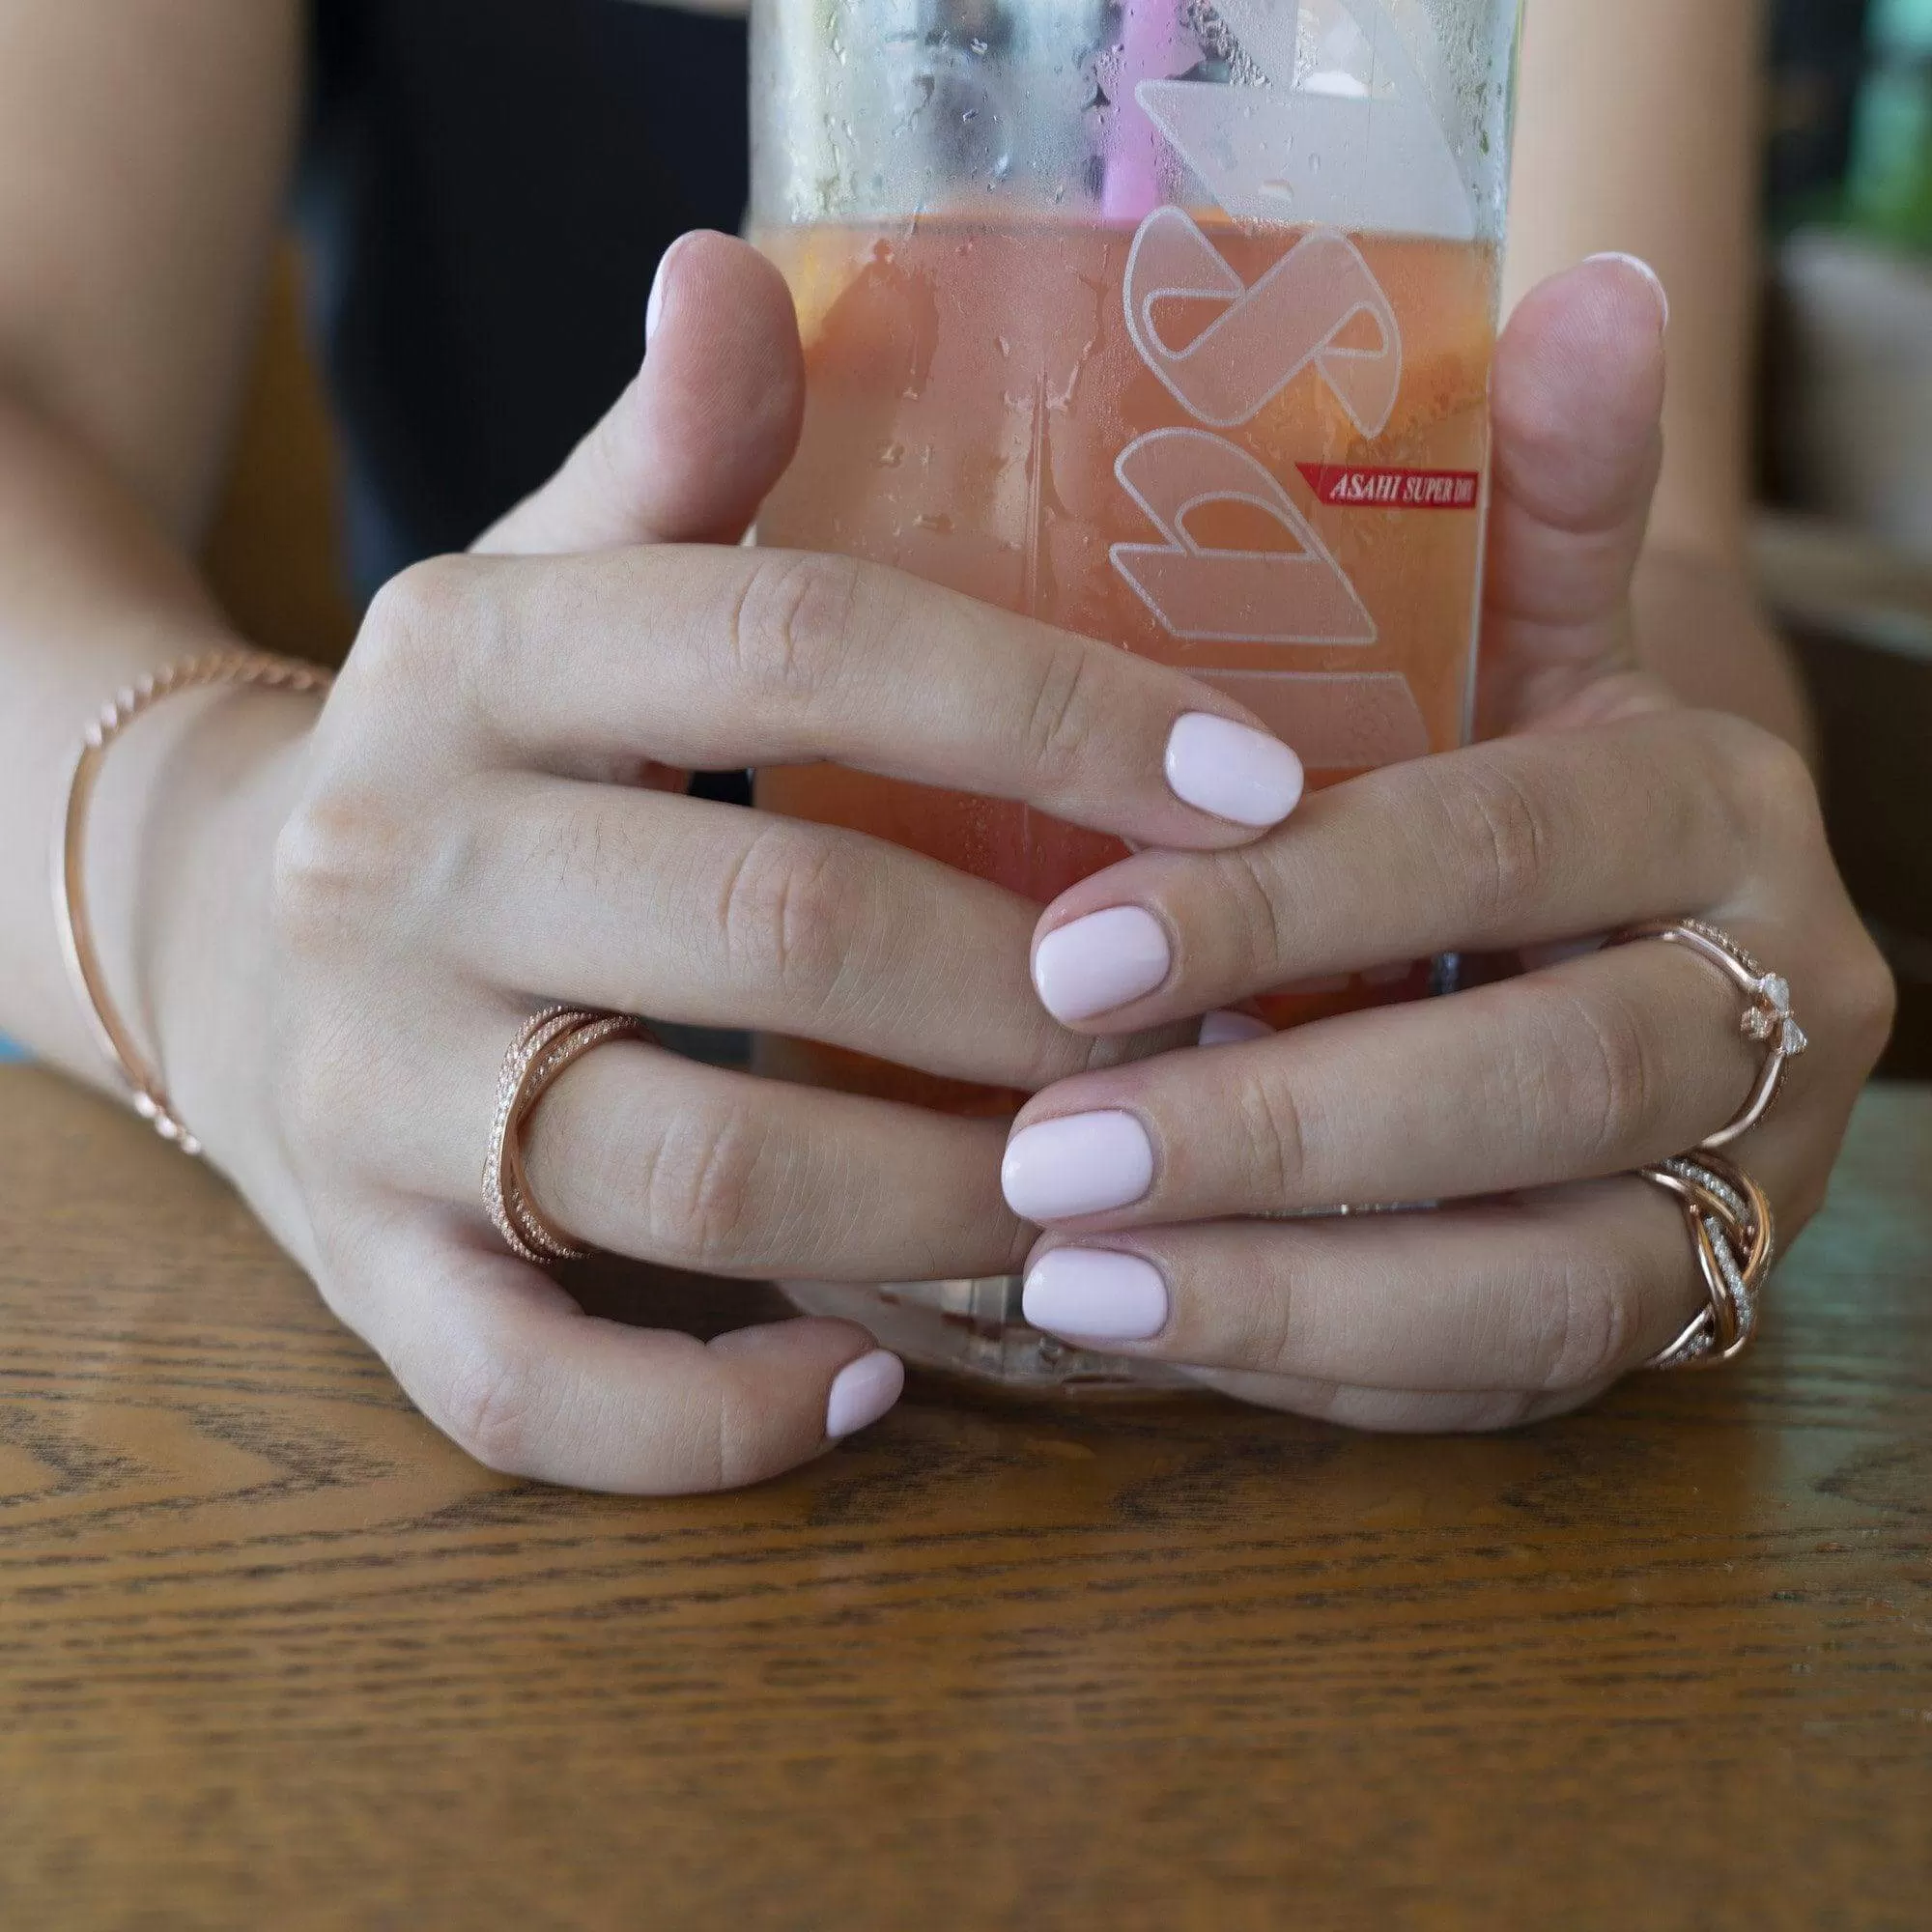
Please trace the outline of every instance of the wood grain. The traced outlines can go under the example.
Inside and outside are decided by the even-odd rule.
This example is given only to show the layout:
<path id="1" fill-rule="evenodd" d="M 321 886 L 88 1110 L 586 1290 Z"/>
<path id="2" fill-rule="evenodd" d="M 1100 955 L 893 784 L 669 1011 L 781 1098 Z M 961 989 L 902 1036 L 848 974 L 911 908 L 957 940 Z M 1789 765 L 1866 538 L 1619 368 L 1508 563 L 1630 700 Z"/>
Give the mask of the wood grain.
<path id="1" fill-rule="evenodd" d="M 928 1383 L 879 1430 L 795 1477 L 736 1496 L 667 1503 L 591 1498 L 491 1477 L 435 1436 L 220 1187 L 104 1105 L 24 1067 L 0 1069 L 0 1913 L 7 1928 L 1204 1927 L 1364 1926 L 1923 1927 L 1932 1867 L 1932 1091 L 1878 1090 L 1865 1103 L 1834 1207 L 1785 1271 L 1767 1345 L 1730 1375 L 1635 1380 L 1589 1415 L 1486 1441 L 1378 1441 L 1200 1400 L 1083 1406 L 1009 1403 Z M 685 1283 L 664 1293 L 684 1311 L 742 1315 L 745 1293 Z"/>

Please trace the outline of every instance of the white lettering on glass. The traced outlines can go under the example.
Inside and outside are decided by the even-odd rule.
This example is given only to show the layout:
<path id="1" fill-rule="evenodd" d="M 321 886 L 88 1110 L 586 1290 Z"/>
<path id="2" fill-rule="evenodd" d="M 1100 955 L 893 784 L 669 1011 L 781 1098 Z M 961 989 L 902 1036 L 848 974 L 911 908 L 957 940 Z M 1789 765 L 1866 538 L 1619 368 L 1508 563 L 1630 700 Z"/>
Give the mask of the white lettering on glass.
<path id="1" fill-rule="evenodd" d="M 1129 257 L 1122 288 L 1128 327 L 1143 360 L 1197 420 L 1221 428 L 1245 423 L 1311 366 L 1328 384 L 1361 435 L 1378 438 L 1393 412 L 1401 383 L 1403 343 L 1392 305 L 1354 242 L 1337 231 L 1317 229 L 1299 242 L 1252 286 L 1245 284 L 1193 220 L 1179 208 L 1161 207 L 1141 223 Z M 1171 349 L 1158 327 L 1161 304 L 1184 298 L 1219 300 L 1223 310 L 1183 348 Z M 1342 346 L 1342 339 L 1362 322 L 1375 333 L 1372 346 Z"/>
<path id="2" fill-rule="evenodd" d="M 1255 458 L 1224 439 L 1200 430 L 1169 429 L 1148 433 L 1127 447 L 1116 462 L 1116 476 L 1165 540 L 1160 544 L 1117 544 L 1110 553 L 1114 566 L 1172 634 L 1185 639 L 1269 643 L 1373 644 L 1378 637 L 1374 620 L 1338 563 L 1276 477 Z M 1188 530 L 1188 519 L 1210 505 L 1246 504 L 1270 521 L 1293 549 L 1229 549 L 1205 546 Z"/>

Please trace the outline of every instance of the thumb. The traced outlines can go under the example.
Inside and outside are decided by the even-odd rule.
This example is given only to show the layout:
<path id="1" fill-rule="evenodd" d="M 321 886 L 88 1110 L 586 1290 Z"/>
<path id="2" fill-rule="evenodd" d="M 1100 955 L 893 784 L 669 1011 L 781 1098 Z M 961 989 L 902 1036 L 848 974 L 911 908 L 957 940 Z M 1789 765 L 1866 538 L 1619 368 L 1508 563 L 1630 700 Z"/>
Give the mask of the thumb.
<path id="1" fill-rule="evenodd" d="M 1603 679 L 1634 669 L 1629 598 L 1662 461 L 1667 301 L 1657 276 L 1634 258 L 1605 255 L 1551 279 L 1525 297 L 1498 345 L 1492 389 L 1494 453 L 1481 678 L 1483 727 L 1492 733 L 1543 723 Z"/>
<path id="2" fill-rule="evenodd" d="M 792 299 L 779 271 L 748 244 L 721 234 L 694 231 L 675 242 L 660 263 L 646 316 L 646 356 L 640 372 L 606 417 L 591 430 L 554 477 L 478 540 L 479 553 L 544 554 L 662 543 L 736 543 L 794 453 L 804 408 L 804 366 Z"/>

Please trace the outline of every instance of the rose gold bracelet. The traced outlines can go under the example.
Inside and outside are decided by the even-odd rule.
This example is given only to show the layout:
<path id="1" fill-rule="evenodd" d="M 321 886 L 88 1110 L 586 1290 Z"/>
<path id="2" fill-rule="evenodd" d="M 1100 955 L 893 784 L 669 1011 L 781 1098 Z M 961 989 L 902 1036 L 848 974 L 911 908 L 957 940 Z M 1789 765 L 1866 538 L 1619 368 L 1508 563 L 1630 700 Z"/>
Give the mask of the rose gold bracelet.
<path id="1" fill-rule="evenodd" d="M 73 758 L 57 837 L 52 871 L 54 914 L 71 983 L 101 1049 L 128 1085 L 134 1109 L 168 1141 L 198 1156 L 202 1145 L 184 1123 L 168 1096 L 160 1070 L 146 1058 L 112 1000 L 98 956 L 85 895 L 84 866 L 89 814 L 98 779 L 108 749 L 131 724 L 164 698 L 194 689 L 227 685 L 303 693 L 326 693 L 333 682 L 331 674 L 309 665 L 244 650 L 229 650 L 173 664 L 124 689 L 90 723 Z"/>

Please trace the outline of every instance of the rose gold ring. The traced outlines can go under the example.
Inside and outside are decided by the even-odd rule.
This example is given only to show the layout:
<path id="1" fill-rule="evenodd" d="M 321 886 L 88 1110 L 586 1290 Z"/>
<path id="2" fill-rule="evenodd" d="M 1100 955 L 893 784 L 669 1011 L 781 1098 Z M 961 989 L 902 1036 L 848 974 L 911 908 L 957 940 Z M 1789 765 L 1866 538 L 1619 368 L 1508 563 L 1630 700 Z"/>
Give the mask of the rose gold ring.
<path id="1" fill-rule="evenodd" d="M 1671 1193 L 1682 1205 L 1706 1288 L 1707 1303 L 1681 1335 L 1644 1366 L 1660 1370 L 1717 1366 L 1735 1361 L 1752 1343 L 1761 1320 L 1763 1287 L 1776 1260 L 1775 1223 L 1770 1203 L 1762 1188 L 1734 1163 L 1702 1150 L 1642 1170 L 1642 1178 Z"/>
<path id="2" fill-rule="evenodd" d="M 531 1016 L 520 1029 L 503 1061 L 490 1145 L 481 1175 L 485 1208 L 500 1236 L 518 1257 L 534 1264 L 583 1260 L 592 1250 L 575 1243 L 537 1208 L 528 1186 L 523 1159 L 523 1130 L 547 1091 L 569 1066 L 597 1047 L 624 1037 L 655 1043 L 655 1037 L 641 1021 L 626 1015 L 554 1005 Z"/>
<path id="3" fill-rule="evenodd" d="M 1687 919 L 1642 924 L 1616 935 L 1609 944 L 1623 945 L 1654 940 L 1683 947 L 1718 968 L 1744 993 L 1747 1002 L 1739 1021 L 1743 1037 L 1765 1044 L 1768 1054 L 1758 1078 L 1742 1110 L 1730 1123 L 1699 1143 L 1701 1151 L 1714 1151 L 1729 1146 L 1761 1123 L 1782 1092 L 1788 1063 L 1808 1050 L 1809 1038 L 1793 1015 L 1790 987 L 1784 977 L 1768 971 L 1727 934 L 1703 922 Z"/>

